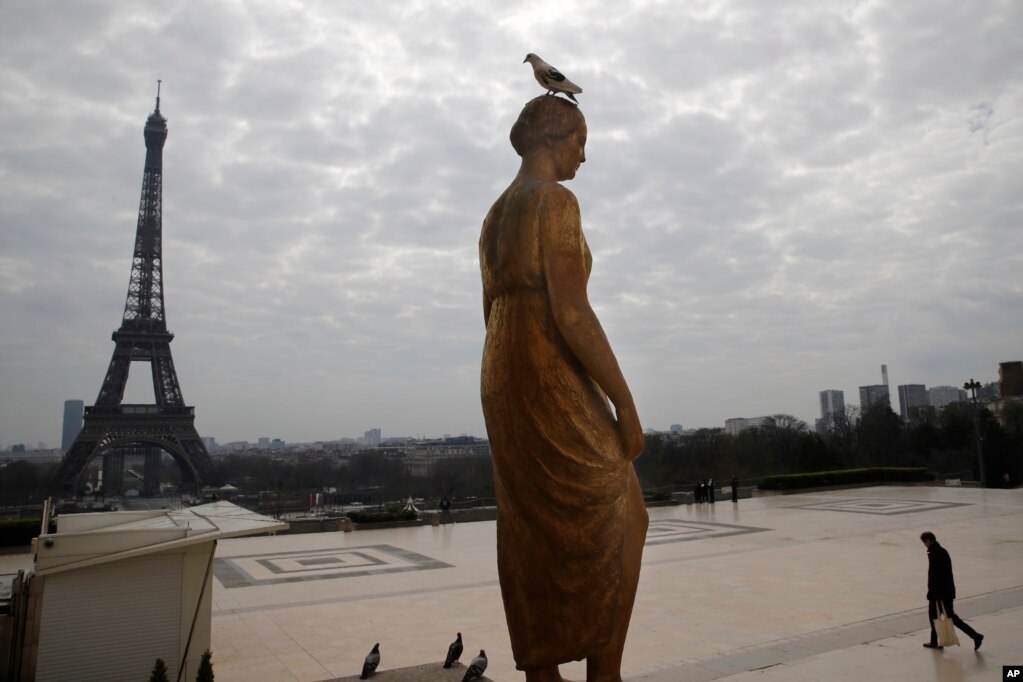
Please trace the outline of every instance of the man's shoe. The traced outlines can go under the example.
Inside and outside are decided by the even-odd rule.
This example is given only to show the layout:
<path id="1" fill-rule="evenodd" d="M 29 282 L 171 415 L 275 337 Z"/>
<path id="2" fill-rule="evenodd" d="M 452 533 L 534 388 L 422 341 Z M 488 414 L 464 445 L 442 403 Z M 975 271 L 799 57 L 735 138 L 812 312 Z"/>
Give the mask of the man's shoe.
<path id="1" fill-rule="evenodd" d="M 974 650 L 977 651 L 981 647 L 984 637 L 985 636 L 979 633 L 974 640 Z"/>
<path id="2" fill-rule="evenodd" d="M 926 648 L 939 649 L 939 650 L 944 648 L 943 647 L 937 644 L 927 642 L 929 643 L 924 643 L 922 646 Z"/>

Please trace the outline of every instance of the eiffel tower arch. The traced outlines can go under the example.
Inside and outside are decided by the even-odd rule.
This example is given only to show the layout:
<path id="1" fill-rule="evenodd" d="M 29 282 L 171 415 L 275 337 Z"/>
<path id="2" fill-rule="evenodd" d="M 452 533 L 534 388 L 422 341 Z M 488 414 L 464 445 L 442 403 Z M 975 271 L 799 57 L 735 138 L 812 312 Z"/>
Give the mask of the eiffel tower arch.
<path id="1" fill-rule="evenodd" d="M 115 348 L 95 404 L 85 409 L 83 427 L 63 459 L 57 473 L 57 481 L 65 494 L 74 494 L 79 490 L 82 474 L 96 456 L 116 457 L 118 448 L 149 446 L 158 447 L 171 455 L 181 469 L 183 487 L 189 487 L 198 495 L 203 484 L 219 484 L 223 481 L 194 426 L 194 408 L 185 404 L 172 359 L 170 343 L 175 336 L 167 330 L 164 308 L 162 270 L 162 149 L 167 137 L 166 120 L 159 111 L 160 98 L 158 89 L 155 111 L 147 118 L 144 130 L 146 157 L 130 279 L 121 327 L 111 335 Z M 123 404 L 122 400 L 132 363 L 148 363 L 152 374 L 155 402 L 151 404 Z"/>

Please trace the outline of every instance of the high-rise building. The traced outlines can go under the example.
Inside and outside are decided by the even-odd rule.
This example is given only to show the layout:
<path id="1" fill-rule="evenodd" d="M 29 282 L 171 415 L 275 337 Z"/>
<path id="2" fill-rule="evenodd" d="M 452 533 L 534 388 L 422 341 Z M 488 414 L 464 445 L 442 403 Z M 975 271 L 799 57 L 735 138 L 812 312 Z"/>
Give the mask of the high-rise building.
<path id="1" fill-rule="evenodd" d="M 900 409 L 901 418 L 908 421 L 911 417 L 913 408 L 925 407 L 929 405 L 929 396 L 925 385 L 909 384 L 898 386 L 898 390 Z"/>
<path id="2" fill-rule="evenodd" d="M 871 385 L 859 387 L 859 393 L 861 410 L 865 413 L 867 410 L 875 405 L 882 404 L 890 408 L 890 397 L 888 385 Z"/>
<path id="3" fill-rule="evenodd" d="M 844 392 L 840 390 L 829 389 L 820 392 L 819 394 L 821 413 L 821 417 L 825 419 L 829 418 L 838 413 L 844 413 L 845 408 L 844 397 Z"/>
<path id="4" fill-rule="evenodd" d="M 84 413 L 84 401 L 80 400 L 66 400 L 64 403 L 61 448 L 62 453 L 66 454 L 69 449 L 82 428 Z"/>
<path id="5" fill-rule="evenodd" d="M 967 400 L 967 394 L 965 390 L 954 386 L 936 386 L 928 389 L 928 398 L 930 406 L 939 409 L 944 407 L 949 404 L 959 402 L 963 402 Z"/>
<path id="6" fill-rule="evenodd" d="M 840 415 L 844 416 L 845 412 L 844 392 L 840 390 L 829 389 L 820 392 L 819 395 L 821 416 L 816 422 L 816 430 L 819 432 L 825 431 L 834 427 L 836 416 Z"/>
<path id="7" fill-rule="evenodd" d="M 1001 397 L 1016 396 L 1023 396 L 1023 361 L 999 362 L 999 392 Z"/>
<path id="8" fill-rule="evenodd" d="M 987 382 L 982 387 L 977 390 L 976 395 L 978 399 L 983 398 L 998 398 L 1000 395 L 1000 389 L 999 382 Z"/>

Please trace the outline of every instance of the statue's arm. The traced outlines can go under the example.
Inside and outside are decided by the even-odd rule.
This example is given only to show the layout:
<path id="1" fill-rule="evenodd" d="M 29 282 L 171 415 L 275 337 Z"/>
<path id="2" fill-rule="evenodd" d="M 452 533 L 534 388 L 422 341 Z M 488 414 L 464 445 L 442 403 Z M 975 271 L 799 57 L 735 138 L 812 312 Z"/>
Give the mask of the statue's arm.
<path id="1" fill-rule="evenodd" d="M 601 325 L 588 300 L 586 267 L 579 209 L 575 196 L 564 187 L 556 186 L 545 192 L 540 235 L 541 256 L 549 298 L 556 326 L 569 347 L 589 374 L 607 395 L 615 407 L 620 435 L 626 457 L 631 460 L 641 453 L 644 445 L 642 430 L 631 393 Z"/>
<path id="2" fill-rule="evenodd" d="M 492 237 L 488 228 L 491 222 L 494 211 L 500 200 L 491 209 L 483 223 L 479 244 L 479 259 L 481 270 L 481 275 L 485 270 L 485 264 L 487 261 L 487 239 Z M 482 295 L 483 301 L 483 312 L 485 329 L 489 324 L 489 320 L 492 304 L 492 300 L 486 293 L 486 284 L 484 281 L 484 290 Z"/>

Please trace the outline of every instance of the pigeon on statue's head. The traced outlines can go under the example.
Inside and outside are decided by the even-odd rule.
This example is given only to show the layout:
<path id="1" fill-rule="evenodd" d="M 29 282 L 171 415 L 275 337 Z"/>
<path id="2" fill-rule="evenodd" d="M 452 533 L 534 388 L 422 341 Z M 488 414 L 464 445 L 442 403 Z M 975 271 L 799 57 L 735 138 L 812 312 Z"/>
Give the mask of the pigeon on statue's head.
<path id="1" fill-rule="evenodd" d="M 480 680 L 483 676 L 488 664 L 488 660 L 486 656 L 485 651 L 481 648 L 479 655 L 473 659 L 461 682 L 472 682 L 475 680 Z"/>
<path id="2" fill-rule="evenodd" d="M 463 651 L 462 634 L 459 632 L 455 641 L 450 644 L 448 650 L 443 668 L 451 668 L 453 663 L 458 661 Z"/>
<path id="3" fill-rule="evenodd" d="M 369 654 L 365 658 L 360 679 L 367 679 L 374 674 L 380 662 L 379 643 L 376 643 Z"/>
<path id="4" fill-rule="evenodd" d="M 574 102 L 578 103 L 573 94 L 582 93 L 582 89 L 566 78 L 559 70 L 543 61 L 540 57 L 530 52 L 523 61 L 532 64 L 535 77 L 538 83 L 547 90 L 549 95 L 560 91 Z"/>

